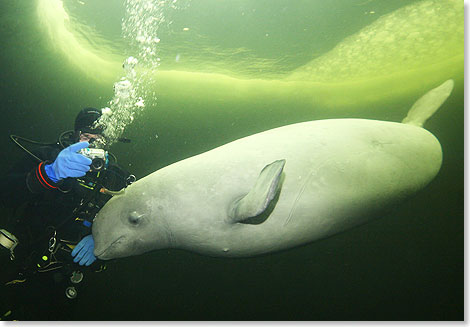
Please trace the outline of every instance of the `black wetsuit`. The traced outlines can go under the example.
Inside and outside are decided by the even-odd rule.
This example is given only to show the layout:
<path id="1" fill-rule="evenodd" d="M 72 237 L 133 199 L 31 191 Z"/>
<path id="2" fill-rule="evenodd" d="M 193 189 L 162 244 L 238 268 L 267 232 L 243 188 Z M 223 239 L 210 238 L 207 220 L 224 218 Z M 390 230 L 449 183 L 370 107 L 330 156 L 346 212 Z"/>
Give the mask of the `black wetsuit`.
<path id="1" fill-rule="evenodd" d="M 29 155 L 19 162 L 4 176 L 0 180 L 0 204 L 11 211 L 11 216 L 3 220 L 0 227 L 15 235 L 20 241 L 14 252 L 15 259 L 10 261 L 8 251 L 3 250 L 0 263 L 3 267 L 11 266 L 9 277 L 3 274 L 9 269 L 3 269 L 0 290 L 3 294 L 0 307 L 3 311 L 11 305 L 13 312 L 20 305 L 22 312 L 13 317 L 17 319 L 50 320 L 70 319 L 70 315 L 65 308 L 71 300 L 66 298 L 65 289 L 70 284 L 69 275 L 76 270 L 98 270 L 101 264 L 99 260 L 86 268 L 74 263 L 71 254 L 72 248 L 85 236 L 91 233 L 91 227 L 94 216 L 111 196 L 99 191 L 103 187 L 112 191 L 118 191 L 127 186 L 129 174 L 116 165 L 110 163 L 106 169 L 98 172 L 88 172 L 83 178 L 67 178 L 55 183 L 47 177 L 43 167 L 48 163 L 53 162 L 63 148 L 59 145 L 41 147 L 32 152 L 41 159 L 41 163 Z M 17 281 L 5 286 L 13 280 Z M 52 243 L 56 243 L 54 248 Z"/>

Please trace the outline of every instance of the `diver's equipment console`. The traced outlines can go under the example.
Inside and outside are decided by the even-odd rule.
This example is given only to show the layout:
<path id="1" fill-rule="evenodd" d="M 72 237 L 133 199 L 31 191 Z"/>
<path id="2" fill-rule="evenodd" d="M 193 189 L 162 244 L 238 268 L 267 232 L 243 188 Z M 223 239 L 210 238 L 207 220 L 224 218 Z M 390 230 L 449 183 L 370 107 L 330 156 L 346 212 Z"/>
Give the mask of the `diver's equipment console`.
<path id="1" fill-rule="evenodd" d="M 77 152 L 87 157 L 92 160 L 91 166 L 90 166 L 92 171 L 99 171 L 107 168 L 109 160 L 108 159 L 108 152 L 102 149 L 94 148 L 84 148 Z"/>
<path id="2" fill-rule="evenodd" d="M 6 249 L 10 252 L 10 259 L 14 261 L 14 250 L 16 246 L 17 246 L 19 242 L 17 238 L 12 234 L 4 229 L 0 229 L 0 246 Z"/>

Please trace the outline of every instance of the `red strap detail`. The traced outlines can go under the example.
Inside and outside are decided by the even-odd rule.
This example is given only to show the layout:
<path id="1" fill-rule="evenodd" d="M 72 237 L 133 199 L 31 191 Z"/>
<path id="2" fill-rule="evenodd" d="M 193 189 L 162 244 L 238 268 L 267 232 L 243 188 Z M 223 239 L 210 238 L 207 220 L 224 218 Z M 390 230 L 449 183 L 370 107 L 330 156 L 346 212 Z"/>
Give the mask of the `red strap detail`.
<path id="1" fill-rule="evenodd" d="M 48 188 L 47 187 L 41 179 L 38 173 L 38 170 L 41 168 L 37 168 L 35 172 L 36 173 L 36 177 L 37 179 L 44 188 Z"/>
<path id="2" fill-rule="evenodd" d="M 38 179 L 44 187 L 55 188 L 53 189 L 57 188 L 57 187 L 50 185 L 47 181 L 42 174 L 41 170 L 41 166 L 45 163 L 43 162 L 41 162 L 38 167 L 37 172 L 36 170 L 36 175 Z M 44 185 L 45 184 L 47 185 Z"/>

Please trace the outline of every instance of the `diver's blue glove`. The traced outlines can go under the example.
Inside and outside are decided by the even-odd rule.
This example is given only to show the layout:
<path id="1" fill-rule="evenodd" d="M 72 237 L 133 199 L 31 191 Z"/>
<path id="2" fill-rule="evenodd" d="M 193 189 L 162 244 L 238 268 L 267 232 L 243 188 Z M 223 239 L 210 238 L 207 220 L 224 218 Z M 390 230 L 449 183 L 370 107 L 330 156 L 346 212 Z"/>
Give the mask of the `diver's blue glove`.
<path id="1" fill-rule="evenodd" d="M 85 175 L 88 170 L 89 172 L 92 160 L 77 152 L 78 151 L 89 146 L 89 142 L 79 142 L 69 146 L 61 151 L 58 156 L 53 163 L 45 166 L 44 168 L 47 175 L 51 180 L 55 183 L 64 178 L 71 177 L 80 177 Z"/>
<path id="2" fill-rule="evenodd" d="M 96 259 L 93 252 L 94 250 L 94 240 L 91 234 L 86 236 L 76 245 L 71 254 L 74 257 L 73 262 L 79 262 L 79 265 L 84 265 L 88 266 L 92 264 Z"/>

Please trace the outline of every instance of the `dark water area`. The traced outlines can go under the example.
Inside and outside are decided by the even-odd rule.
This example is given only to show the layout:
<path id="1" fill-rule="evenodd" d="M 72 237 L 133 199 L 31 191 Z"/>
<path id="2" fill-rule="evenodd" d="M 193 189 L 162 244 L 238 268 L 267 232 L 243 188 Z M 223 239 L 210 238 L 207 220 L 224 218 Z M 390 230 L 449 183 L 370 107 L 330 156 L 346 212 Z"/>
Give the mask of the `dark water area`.
<path id="1" fill-rule="evenodd" d="M 266 321 L 277 320 L 340 321 L 345 320 L 388 321 L 460 321 L 464 319 L 464 255 L 465 245 L 464 210 L 464 143 L 465 125 L 463 85 L 459 85 L 447 101 L 425 126 L 440 141 L 443 151 L 443 163 L 439 174 L 428 186 L 381 218 L 326 239 L 285 251 L 249 258 L 230 259 L 210 257 L 174 249 L 160 250 L 138 256 L 111 260 L 104 272 L 89 275 L 81 287 L 70 314 L 69 320 L 245 320 Z M 55 141 L 60 133 L 73 127 L 73 120 L 79 109 L 88 106 L 103 107 L 113 95 L 112 86 L 96 86 L 92 80 L 66 64 L 64 59 L 41 42 L 34 26 L 34 2 L 28 1 L 20 5 L 0 4 L 0 39 L 3 45 L 0 54 L 0 102 L 2 117 L 0 133 L 0 148 L 3 154 L 2 172 L 10 168 L 25 154 L 8 137 L 13 134 L 45 142 Z M 277 112 L 267 116 L 257 112 L 230 110 L 210 117 L 193 114 L 180 105 L 177 99 L 161 98 L 156 109 L 144 111 L 127 129 L 124 136 L 133 140 L 131 144 L 115 144 L 110 150 L 118 156 L 121 165 L 140 178 L 160 168 L 244 136 L 270 128 L 311 119 L 306 112 L 296 112 L 293 104 L 289 115 Z M 341 25 L 333 38 L 324 38 L 324 48 L 330 48 L 347 34 L 348 29 Z M 398 114 L 377 114 L 376 118 L 395 120 L 408 111 L 407 106 Z M 247 40 L 258 54 L 276 51 L 267 47 L 256 48 L 254 40 Z M 404 5 L 403 1 L 391 1 L 385 11 L 389 12 Z M 356 29 L 369 24 L 368 17 L 350 24 Z M 204 103 L 186 103 L 187 107 L 205 107 Z M 175 114 L 164 118 L 158 113 L 172 110 Z M 4 221 L 9 211 L 0 209 Z M 392 108 L 402 106 L 401 102 L 389 104 Z M 4 275 L 9 269 L 1 267 L 0 275 Z M 287 14 L 296 15 L 295 7 Z M 415 99 L 407 99 L 406 104 L 412 104 Z M 337 0 L 330 6 L 339 6 Z M 266 2 L 256 6 L 269 6 Z M 337 118 L 332 114 L 328 118 Z"/>

